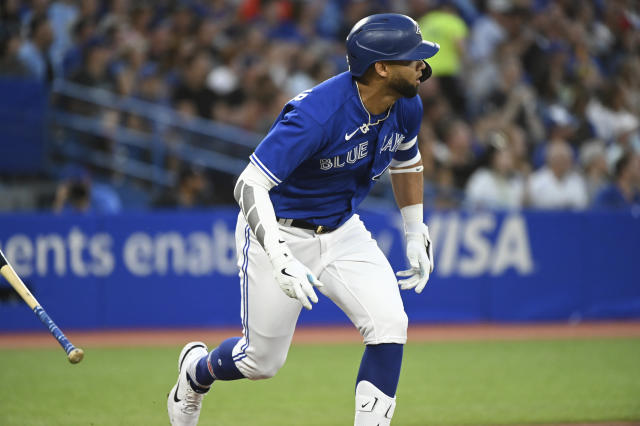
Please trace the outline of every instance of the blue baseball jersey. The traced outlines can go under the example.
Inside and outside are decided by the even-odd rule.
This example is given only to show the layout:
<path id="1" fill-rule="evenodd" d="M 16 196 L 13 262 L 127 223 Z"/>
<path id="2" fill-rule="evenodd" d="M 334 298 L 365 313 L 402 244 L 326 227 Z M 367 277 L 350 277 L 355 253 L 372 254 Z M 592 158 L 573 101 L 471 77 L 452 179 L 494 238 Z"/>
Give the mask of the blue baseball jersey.
<path id="1" fill-rule="evenodd" d="M 277 216 L 282 218 L 306 220 L 316 225 L 337 227 L 350 218 L 376 181 L 392 163 L 418 159 L 417 135 L 422 117 L 422 103 L 418 96 L 409 99 L 400 97 L 386 113 L 369 117 L 358 92 L 355 81 L 349 72 L 345 72 L 301 93 L 286 104 L 272 126 L 269 132 L 250 157 L 250 161 L 256 166 L 276 185 L 269 193 Z"/>

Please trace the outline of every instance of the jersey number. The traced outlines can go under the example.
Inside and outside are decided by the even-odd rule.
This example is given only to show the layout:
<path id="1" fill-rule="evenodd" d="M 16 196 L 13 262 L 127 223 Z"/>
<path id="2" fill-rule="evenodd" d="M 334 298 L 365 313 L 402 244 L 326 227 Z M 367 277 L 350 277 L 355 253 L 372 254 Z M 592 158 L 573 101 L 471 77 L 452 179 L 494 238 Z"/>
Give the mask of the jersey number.
<path id="1" fill-rule="evenodd" d="M 299 101 L 303 100 L 306 96 L 308 96 L 312 89 L 307 89 L 296 96 L 291 100 L 295 101 Z"/>

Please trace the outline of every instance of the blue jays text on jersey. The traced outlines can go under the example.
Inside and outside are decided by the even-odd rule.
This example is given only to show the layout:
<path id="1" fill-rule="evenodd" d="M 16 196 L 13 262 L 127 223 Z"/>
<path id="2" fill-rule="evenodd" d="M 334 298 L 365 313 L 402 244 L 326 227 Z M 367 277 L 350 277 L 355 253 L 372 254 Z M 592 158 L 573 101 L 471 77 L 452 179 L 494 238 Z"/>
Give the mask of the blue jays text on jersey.
<path id="1" fill-rule="evenodd" d="M 422 116 L 422 103 L 418 96 L 409 99 L 400 97 L 386 113 L 370 117 L 361 101 L 355 82 L 349 72 L 345 72 L 301 93 L 286 104 L 267 135 L 249 158 L 276 186 L 269 192 L 277 216 L 283 218 L 304 219 L 316 225 L 337 227 L 351 217 L 355 209 L 366 196 L 377 178 L 392 164 L 392 160 L 403 162 L 419 158 L 417 136 Z"/>

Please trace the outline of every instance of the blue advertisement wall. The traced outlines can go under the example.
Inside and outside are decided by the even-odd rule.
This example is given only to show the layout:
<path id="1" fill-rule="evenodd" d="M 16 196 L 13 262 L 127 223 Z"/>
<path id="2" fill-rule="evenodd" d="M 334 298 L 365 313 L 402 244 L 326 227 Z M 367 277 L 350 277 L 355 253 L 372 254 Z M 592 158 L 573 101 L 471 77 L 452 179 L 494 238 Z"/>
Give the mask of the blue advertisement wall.
<path id="1" fill-rule="evenodd" d="M 47 214 L 0 214 L 0 246 L 13 266 L 54 320 L 65 329 L 78 329 L 235 326 L 240 324 L 240 293 L 235 254 L 234 232 L 236 209 L 210 211 L 134 213 L 112 216 L 59 216 Z M 640 219 L 626 213 L 592 213 L 538 212 L 492 213 L 437 212 L 429 215 L 428 220 L 435 249 L 436 268 L 424 292 L 418 295 L 411 291 L 401 292 L 411 322 L 496 322 L 640 318 Z M 406 267 L 400 217 L 395 211 L 361 212 L 363 219 L 396 270 Z M 0 331 L 41 330 L 41 324 L 3 278 L 0 282 Z M 321 296 L 311 312 L 302 312 L 300 324 L 348 323 L 346 316 L 325 297 Z"/>

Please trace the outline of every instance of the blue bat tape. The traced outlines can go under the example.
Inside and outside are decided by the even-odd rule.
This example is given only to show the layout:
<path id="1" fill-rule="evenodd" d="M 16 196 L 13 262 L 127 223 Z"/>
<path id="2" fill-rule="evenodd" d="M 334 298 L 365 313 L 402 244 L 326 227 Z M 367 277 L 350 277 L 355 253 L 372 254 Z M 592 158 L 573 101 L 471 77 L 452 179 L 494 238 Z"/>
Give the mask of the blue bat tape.
<path id="1" fill-rule="evenodd" d="M 77 348 L 70 342 L 59 328 L 52 320 L 44 310 L 41 306 L 36 306 L 33 311 L 38 317 L 41 321 L 49 330 L 52 334 L 58 341 L 68 355 L 72 351 Z"/>

